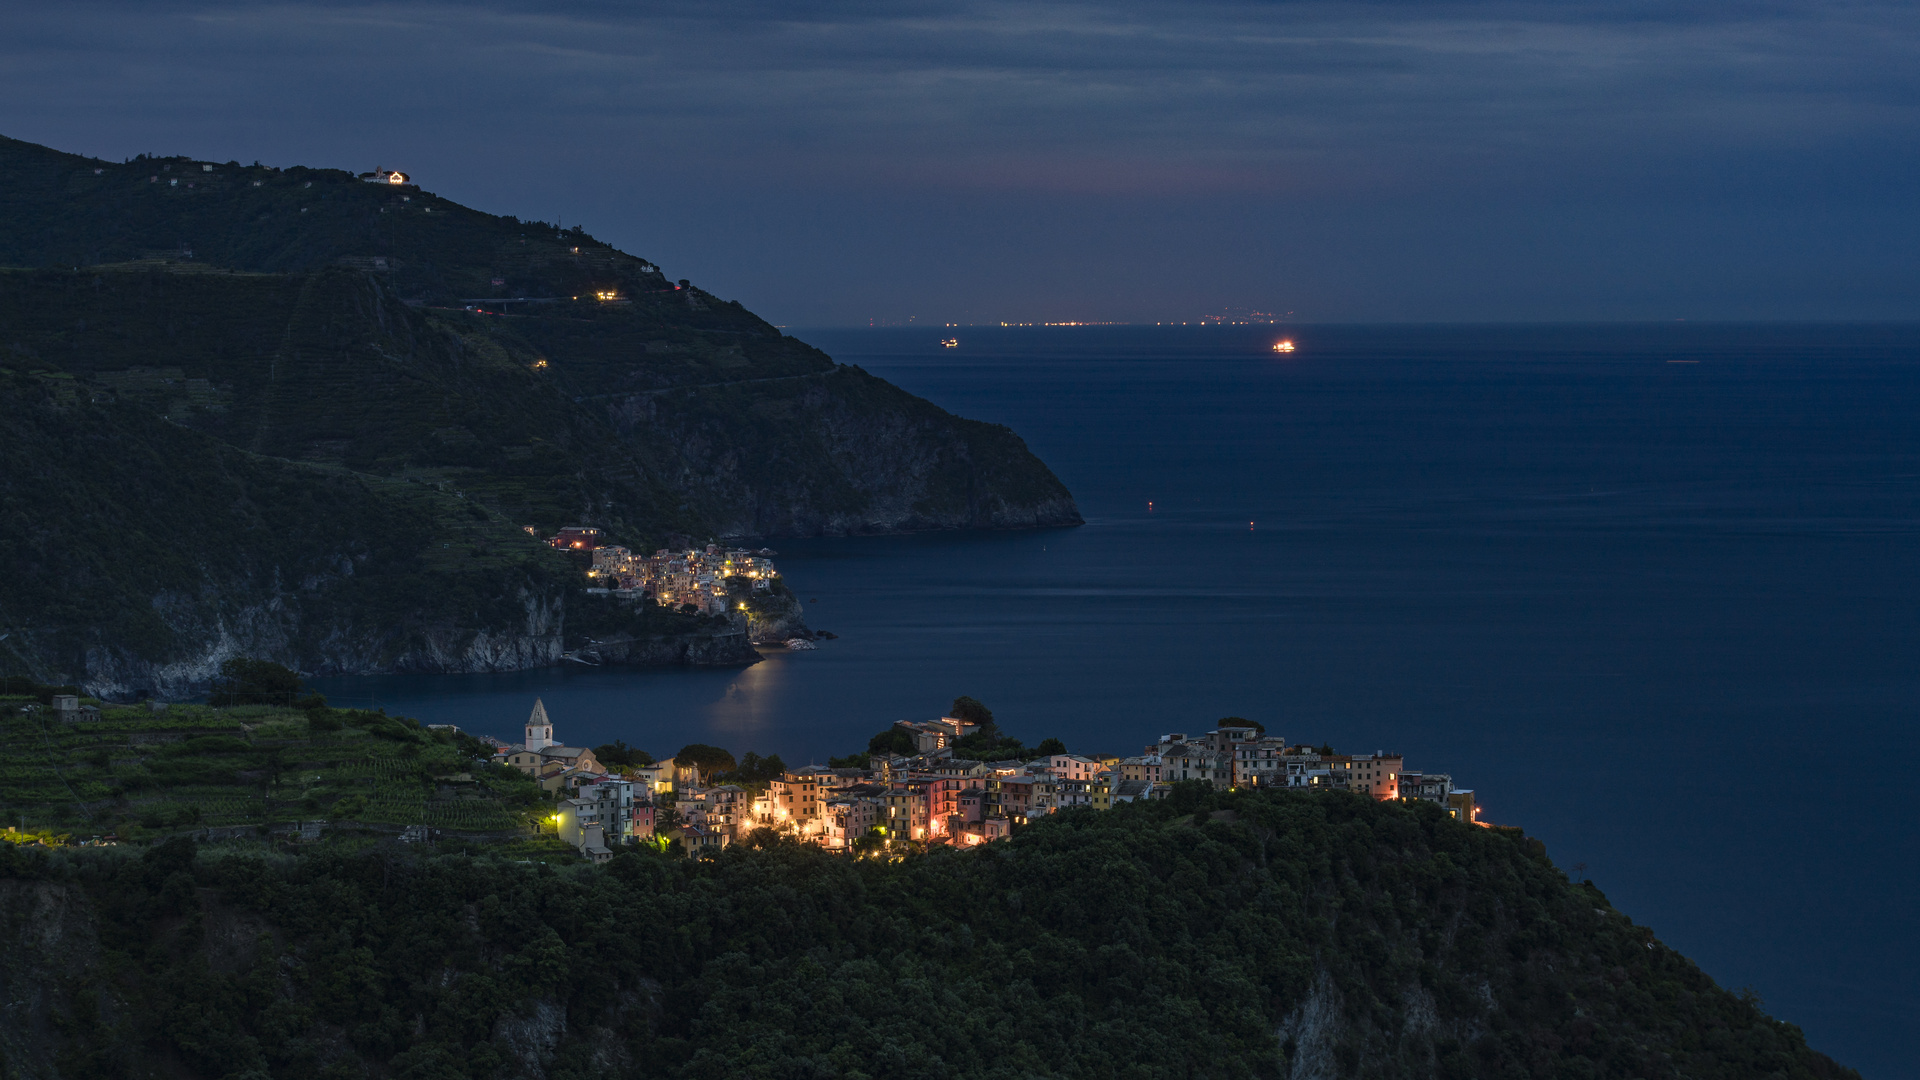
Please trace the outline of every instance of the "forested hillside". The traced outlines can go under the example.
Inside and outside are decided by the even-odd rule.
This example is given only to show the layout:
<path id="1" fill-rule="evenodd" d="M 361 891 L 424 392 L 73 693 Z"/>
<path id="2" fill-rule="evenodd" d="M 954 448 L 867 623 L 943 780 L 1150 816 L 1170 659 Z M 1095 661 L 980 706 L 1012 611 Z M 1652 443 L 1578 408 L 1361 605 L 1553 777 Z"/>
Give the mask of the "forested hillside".
<path id="1" fill-rule="evenodd" d="M 760 318 L 576 230 L 479 213 L 414 187 L 364 183 L 349 172 L 148 158 L 113 164 L 0 138 L 0 267 L 0 335 L 0 371 L 9 423 L 0 559 L 0 668 L 111 692 L 192 684 L 232 654 L 270 657 L 310 671 L 477 670 L 551 662 L 571 604 L 533 537 L 585 523 L 634 548 L 714 538 L 1077 524 L 1080 518 L 1066 489 L 1008 428 L 962 419 L 782 333 Z M 128 574 L 126 536 L 158 574 Z M 392 623 L 405 594 L 424 599 Z M 69 579 L 82 583 L 77 604 L 64 598 Z M 677 646 L 645 655 L 685 658 Z"/>
<path id="2" fill-rule="evenodd" d="M 1805 1045 L 1799 1030 L 1720 988 L 1586 884 L 1570 882 L 1518 832 L 1464 826 L 1428 804 L 1388 804 L 1342 795 L 1218 793 L 1182 784 L 1168 800 L 1049 817 L 1000 844 L 891 860 L 848 858 L 770 841 L 694 861 L 641 849 L 601 866 L 552 867 L 468 850 L 339 845 L 297 850 L 173 841 L 147 850 L 59 851 L 2 846 L 0 990 L 14 1006 L 0 1039 L 9 1077 L 270 1077 L 281 1080 L 384 1076 L 422 1080 L 621 1077 L 1440 1077 L 1855 1078 Z"/>
<path id="3" fill-rule="evenodd" d="M 202 685 L 225 657 L 244 652 L 286 659 L 307 671 L 514 669 L 550 662 L 592 633 L 659 639 L 662 657 L 737 664 L 754 658 L 742 637 L 706 620 L 655 609 L 622 614 L 604 598 L 587 596 L 577 567 L 480 502 L 418 478 L 387 476 L 250 454 L 126 402 L 92 399 L 79 380 L 0 374 L 0 603 L 0 654 L 31 673 L 51 673 L 109 695 Z"/>

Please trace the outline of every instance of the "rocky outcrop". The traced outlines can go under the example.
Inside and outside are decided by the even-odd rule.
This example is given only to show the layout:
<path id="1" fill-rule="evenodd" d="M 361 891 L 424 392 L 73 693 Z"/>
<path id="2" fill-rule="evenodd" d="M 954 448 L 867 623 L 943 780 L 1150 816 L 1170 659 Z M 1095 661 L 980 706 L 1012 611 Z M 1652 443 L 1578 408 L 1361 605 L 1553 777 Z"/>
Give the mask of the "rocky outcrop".
<path id="1" fill-rule="evenodd" d="M 239 657 L 270 658 L 311 675 L 390 673 L 460 673 L 510 671 L 559 663 L 563 654 L 564 604 L 557 590 L 542 592 L 522 587 L 518 594 L 519 618 L 479 627 L 440 624 L 432 611 L 420 612 L 421 619 L 368 627 L 334 620 L 318 625 L 307 594 L 276 595 L 265 602 L 237 605 L 226 611 L 218 602 L 196 606 L 168 596 L 156 599 L 156 608 L 164 611 L 181 655 L 154 662 L 106 640 L 86 648 L 81 684 L 91 695 L 124 699 L 141 694 L 167 696 L 203 690 L 227 660 Z"/>
<path id="2" fill-rule="evenodd" d="M 783 588 L 773 595 L 759 594 L 753 601 L 748 623 L 749 636 L 753 642 L 761 644 L 779 644 L 796 637 L 811 640 L 815 635 L 806 622 L 802 605 L 796 596 Z"/>
<path id="3" fill-rule="evenodd" d="M 594 643 L 574 651 L 568 657 L 583 663 L 610 666 L 734 666 L 755 663 L 760 657 L 742 626 L 730 630 L 685 635 L 619 638 Z"/>

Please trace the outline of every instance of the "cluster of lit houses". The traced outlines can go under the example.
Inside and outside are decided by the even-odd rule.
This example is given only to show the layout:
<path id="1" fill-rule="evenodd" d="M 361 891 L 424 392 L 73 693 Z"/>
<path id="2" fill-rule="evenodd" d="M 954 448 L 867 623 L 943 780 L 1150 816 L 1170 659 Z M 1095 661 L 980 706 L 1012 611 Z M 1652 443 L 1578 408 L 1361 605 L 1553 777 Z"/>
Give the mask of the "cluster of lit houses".
<path id="1" fill-rule="evenodd" d="M 587 749 L 557 745 L 543 704 L 536 701 L 523 744 L 500 747 L 497 758 L 534 776 L 557 800 L 551 822 L 558 834 L 598 861 L 623 844 L 676 838 L 689 853 L 724 847 L 763 826 L 830 849 L 850 850 L 864 840 L 972 845 L 1007 836 L 1015 825 L 1074 806 L 1109 810 L 1114 804 L 1163 797 L 1181 780 L 1238 788 L 1282 787 L 1319 791 L 1349 791 L 1382 800 L 1415 799 L 1437 803 L 1461 821 L 1476 821 L 1473 791 L 1454 787 L 1448 774 L 1409 772 L 1395 754 L 1344 755 L 1288 744 L 1251 726 L 1226 726 L 1198 735 L 1170 733 L 1130 757 L 1058 754 L 1030 761 L 977 761 L 953 756 L 952 748 L 976 726 L 956 718 L 898 723 L 915 739 L 915 755 L 872 758 L 868 769 L 811 766 L 789 770 L 758 791 L 727 783 L 710 783 L 699 767 L 671 762 L 609 770 Z"/>
<path id="2" fill-rule="evenodd" d="M 729 580 L 744 581 L 753 592 L 770 591 L 777 574 L 769 550 L 723 549 L 715 545 L 681 551 L 662 548 L 650 555 L 639 555 L 620 545 L 603 545 L 599 529 L 580 527 L 564 529 L 546 541 L 555 548 L 591 554 L 588 592 L 632 599 L 647 597 L 666 607 L 690 606 L 700 614 L 718 615 L 732 612 L 740 603 L 729 588 Z"/>

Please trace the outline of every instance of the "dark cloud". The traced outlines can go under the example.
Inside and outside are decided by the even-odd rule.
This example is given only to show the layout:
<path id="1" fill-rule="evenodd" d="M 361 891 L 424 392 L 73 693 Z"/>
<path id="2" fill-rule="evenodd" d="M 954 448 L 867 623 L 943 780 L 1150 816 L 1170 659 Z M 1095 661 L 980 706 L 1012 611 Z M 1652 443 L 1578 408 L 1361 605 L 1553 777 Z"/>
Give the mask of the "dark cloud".
<path id="1" fill-rule="evenodd" d="M 1920 316 L 1920 272 L 1886 259 L 1887 236 L 1917 240 L 1910 182 L 1920 97 L 1920 12 L 1895 4 L 1291 3 L 816 3 L 288 4 L 139 2 L 13 9 L 0 51 L 0 131 L 108 156 L 176 149 L 208 157 L 407 166 L 445 194 L 531 217 L 563 215 L 790 321 L 862 321 L 871 316 L 1175 318 L 1225 303 L 1277 304 L 1325 317 Z"/>

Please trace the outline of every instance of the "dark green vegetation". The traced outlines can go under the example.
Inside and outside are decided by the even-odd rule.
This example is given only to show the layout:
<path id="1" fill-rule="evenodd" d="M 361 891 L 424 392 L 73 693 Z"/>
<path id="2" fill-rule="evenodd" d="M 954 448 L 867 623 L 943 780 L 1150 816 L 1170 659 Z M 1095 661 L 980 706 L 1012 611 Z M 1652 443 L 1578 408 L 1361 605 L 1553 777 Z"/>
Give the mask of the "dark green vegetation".
<path id="1" fill-rule="evenodd" d="M 627 746 L 624 740 L 617 740 L 593 748 L 594 756 L 601 764 L 610 768 L 617 766 L 648 766 L 654 764 L 655 760 L 651 754 L 643 750 Z"/>
<path id="2" fill-rule="evenodd" d="M 636 850 L 602 867 L 550 867 L 468 853 L 431 855 L 397 848 L 276 854 L 252 847 L 58 853 L 4 848 L 6 934 L 0 977 L 17 1018 L 0 1031 L 9 1076 L 334 1078 L 853 1077 L 1448 1077 L 1843 1078 L 1857 1075 L 1807 1048 L 1798 1030 L 1724 990 L 1609 905 L 1592 885 L 1569 883 L 1530 839 L 1455 823 L 1431 805 L 1384 804 L 1346 795 L 1220 794 L 1183 786 L 1169 801 L 1061 814 L 989 847 L 888 860 L 842 858 L 777 842 L 696 861 Z"/>
<path id="3" fill-rule="evenodd" d="M 765 792 L 772 781 L 782 778 L 787 771 L 787 766 L 778 754 L 763 756 L 748 750 L 732 768 L 713 774 L 713 782 L 721 784 L 733 784 L 754 793 Z"/>
<path id="4" fill-rule="evenodd" d="M 968 696 L 961 696 L 952 703 L 948 716 L 980 725 L 977 729 L 957 741 L 953 749 L 953 757 L 985 761 L 1008 760 L 1027 760 L 1065 751 L 1064 744 L 1057 738 L 1047 738 L 1033 748 L 1026 747 L 1020 739 L 1001 732 L 990 709 L 978 700 Z"/>
<path id="5" fill-rule="evenodd" d="M 229 707 L 244 705 L 280 705 L 305 709 L 325 707 L 325 698 L 317 695 L 301 696 L 305 686 L 298 673 L 276 663 L 252 658 L 236 657 L 222 662 L 219 675 L 209 688 L 209 701 L 214 704 Z"/>
<path id="6" fill-rule="evenodd" d="M 956 742 L 951 751 L 952 757 L 981 761 L 1029 760 L 1067 752 L 1061 739 L 1049 737 L 1030 748 L 1018 738 L 1004 733 L 999 729 L 989 708 L 971 696 L 962 696 L 954 700 L 947 716 L 978 724 L 978 728 Z M 892 725 L 871 737 L 866 751 L 829 759 L 830 768 L 869 768 L 875 756 L 912 756 L 918 752 L 914 737 L 904 729 Z"/>
<path id="7" fill-rule="evenodd" d="M 770 782 L 783 776 L 788 768 L 778 754 L 764 756 L 750 750 L 736 760 L 731 751 L 721 747 L 695 743 L 684 746 L 671 760 L 678 766 L 698 766 L 704 783 L 709 786 L 732 784 L 754 792 L 765 791 Z M 617 742 L 595 750 L 596 757 L 604 765 L 645 765 L 654 763 L 652 756 L 644 751 L 626 747 L 624 742 Z M 601 751 L 612 751 L 610 758 Z"/>
<path id="8" fill-rule="evenodd" d="M 543 804 L 538 785 L 509 767 L 484 764 L 492 748 L 452 731 L 424 729 L 413 720 L 370 711 L 330 709 L 309 696 L 306 710 L 279 705 L 212 706 L 173 704 L 162 711 L 104 706 L 99 719 L 65 724 L 47 710 L 24 711 L 39 695 L 0 696 L 0 738 L 8 749 L 0 766 L 0 820 L 74 835 L 132 838 L 192 828 L 285 824 L 316 819 L 386 826 L 424 825 L 447 830 L 491 832 L 521 828 L 527 810 Z"/>
<path id="9" fill-rule="evenodd" d="M 0 138 L 0 267 L 0 320 L 0 634 L 0 666 L 105 692 L 205 682 L 219 641 L 310 671 L 481 670 L 553 662 L 582 612 L 577 568 L 534 540 L 568 524 L 593 524 L 636 549 L 688 538 L 1077 523 L 1069 493 L 1007 428 L 963 420 L 783 334 L 739 305 L 666 280 L 659 269 L 578 232 L 474 212 L 423 191 L 364 183 L 345 172 L 143 158 L 116 165 Z M 610 628 L 601 616 L 592 629 L 655 643 L 621 651 L 618 662 L 751 662 L 746 642 L 700 640 L 701 627 L 654 620 Z"/>
<path id="10" fill-rule="evenodd" d="M 309 671 L 514 668 L 552 661 L 563 649 L 618 633 L 692 640 L 728 632 L 721 623 L 585 595 L 585 580 L 565 556 L 536 543 L 496 513 L 435 483 L 256 455 L 172 422 L 130 401 L 88 399 L 76 380 L 0 375 L 0 604 L 0 665 L 58 682 L 81 681 L 101 694 L 196 684 L 215 675 L 222 641 Z M 731 661 L 752 654 L 735 634 Z"/>
<path id="11" fill-rule="evenodd" d="M 673 760 L 677 766 L 688 767 L 697 767 L 704 773 L 720 773 L 735 768 L 737 763 L 731 752 L 723 748 L 704 744 L 693 743 L 685 746 L 676 754 Z"/>

